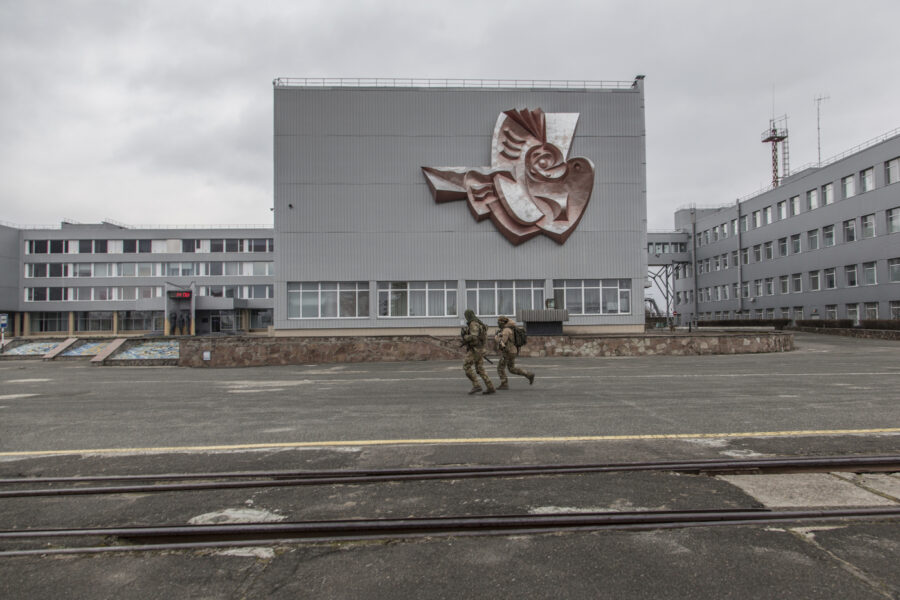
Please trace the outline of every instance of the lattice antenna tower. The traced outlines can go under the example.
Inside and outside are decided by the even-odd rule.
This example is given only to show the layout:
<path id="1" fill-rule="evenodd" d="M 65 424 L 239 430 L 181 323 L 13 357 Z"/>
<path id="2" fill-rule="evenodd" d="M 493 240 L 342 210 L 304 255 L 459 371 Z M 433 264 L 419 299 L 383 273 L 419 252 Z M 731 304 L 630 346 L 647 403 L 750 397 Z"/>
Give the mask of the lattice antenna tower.
<path id="1" fill-rule="evenodd" d="M 788 138 L 787 115 L 770 119 L 769 128 L 764 131 L 761 136 L 762 143 L 770 143 L 772 150 L 772 186 L 777 187 L 783 178 L 789 175 L 789 151 Z M 778 152 L 778 148 L 781 144 L 782 160 L 782 175 L 779 177 Z"/>

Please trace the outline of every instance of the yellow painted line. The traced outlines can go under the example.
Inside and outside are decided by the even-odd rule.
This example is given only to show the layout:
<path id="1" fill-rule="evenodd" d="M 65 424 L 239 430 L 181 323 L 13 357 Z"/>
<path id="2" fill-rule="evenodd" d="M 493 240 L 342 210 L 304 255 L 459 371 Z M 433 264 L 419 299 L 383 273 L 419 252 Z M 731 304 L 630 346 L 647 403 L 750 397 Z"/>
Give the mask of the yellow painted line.
<path id="1" fill-rule="evenodd" d="M 527 443 L 580 442 L 645 440 L 775 437 L 853 435 L 868 434 L 900 434 L 900 428 L 879 428 L 873 429 L 775 431 L 759 432 L 664 434 L 586 436 L 462 438 L 440 438 L 296 442 L 222 445 L 154 447 L 27 451 L 14 451 L 0 452 L 0 457 L 15 457 L 61 455 L 106 454 L 125 454 L 187 452 L 252 450 L 262 449 L 403 445 Z"/>

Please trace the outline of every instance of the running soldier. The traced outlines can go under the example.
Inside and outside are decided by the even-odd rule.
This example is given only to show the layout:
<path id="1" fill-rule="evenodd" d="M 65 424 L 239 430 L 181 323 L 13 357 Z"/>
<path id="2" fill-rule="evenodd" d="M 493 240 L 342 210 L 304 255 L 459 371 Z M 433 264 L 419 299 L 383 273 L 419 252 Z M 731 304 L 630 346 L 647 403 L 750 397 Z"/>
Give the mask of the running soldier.
<path id="1" fill-rule="evenodd" d="M 480 392 L 484 394 L 495 394 L 495 389 L 484 369 L 484 347 L 487 337 L 487 326 L 478 319 L 473 310 L 469 309 L 464 314 L 468 326 L 461 328 L 461 335 L 463 342 L 467 349 L 463 367 L 466 375 L 473 385 L 469 393 L 470 395 Z M 475 373 L 484 381 L 486 388 L 483 392 Z"/>
<path id="2" fill-rule="evenodd" d="M 498 330 L 495 336 L 496 343 L 501 356 L 498 362 L 498 371 L 501 383 L 498 389 L 503 390 L 509 389 L 506 370 L 514 374 L 520 375 L 527 378 L 530 385 L 533 384 L 535 375 L 523 369 L 516 367 L 515 360 L 518 354 L 518 348 L 515 337 L 515 322 L 506 316 L 500 316 L 498 319 Z"/>

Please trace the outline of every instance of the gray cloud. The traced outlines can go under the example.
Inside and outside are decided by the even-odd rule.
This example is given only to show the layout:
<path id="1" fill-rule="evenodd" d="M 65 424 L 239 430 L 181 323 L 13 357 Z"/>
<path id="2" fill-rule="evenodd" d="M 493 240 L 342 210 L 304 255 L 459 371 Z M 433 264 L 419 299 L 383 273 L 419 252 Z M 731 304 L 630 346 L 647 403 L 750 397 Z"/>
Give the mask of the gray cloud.
<path id="1" fill-rule="evenodd" d="M 395 77 L 630 80 L 636 74 L 646 74 L 649 227 L 670 228 L 673 209 L 686 203 L 723 204 L 758 189 L 770 180 L 768 150 L 758 139 L 773 113 L 789 115 L 792 165 L 816 160 L 815 94 L 826 91 L 832 98 L 823 105 L 823 155 L 830 156 L 900 125 L 896 115 L 896 24 L 900 18 L 900 4 L 879 0 L 856 5 L 804 1 L 710 2 L 462 2 L 338 1 L 334 2 L 64 1 L 54 3 L 11 1 L 0 4 L 0 192 L 4 209 L 0 219 L 20 223 L 53 223 L 65 216 L 88 222 L 104 217 L 135 223 L 266 223 L 271 203 L 272 79 L 277 76 L 318 77 Z"/>

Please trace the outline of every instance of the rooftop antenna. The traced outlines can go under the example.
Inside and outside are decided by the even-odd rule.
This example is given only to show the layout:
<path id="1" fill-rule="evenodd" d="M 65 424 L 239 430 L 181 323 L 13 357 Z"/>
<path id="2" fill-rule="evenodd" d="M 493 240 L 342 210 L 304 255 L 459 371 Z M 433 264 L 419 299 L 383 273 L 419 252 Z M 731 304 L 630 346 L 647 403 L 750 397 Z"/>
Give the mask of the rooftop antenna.
<path id="1" fill-rule="evenodd" d="M 831 98 L 826 94 L 819 94 L 814 99 L 817 111 L 817 138 L 818 160 L 817 165 L 821 167 L 821 133 L 820 120 L 821 112 L 820 110 L 822 102 Z"/>
<path id="2" fill-rule="evenodd" d="M 770 119 L 769 128 L 762 133 L 761 140 L 764 143 L 771 143 L 772 153 L 772 187 L 777 187 L 782 179 L 789 174 L 789 152 L 788 141 L 787 114 L 780 117 Z M 778 157 L 778 146 L 780 143 L 782 147 L 782 176 L 779 178 Z"/>

